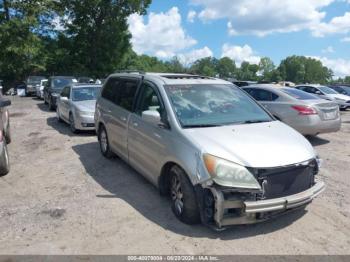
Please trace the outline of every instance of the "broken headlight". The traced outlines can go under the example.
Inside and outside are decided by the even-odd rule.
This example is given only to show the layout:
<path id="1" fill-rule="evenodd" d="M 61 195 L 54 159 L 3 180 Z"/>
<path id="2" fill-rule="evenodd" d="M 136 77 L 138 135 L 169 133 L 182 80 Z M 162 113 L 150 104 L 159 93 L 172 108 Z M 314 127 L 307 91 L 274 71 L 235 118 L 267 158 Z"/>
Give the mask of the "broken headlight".
<path id="1" fill-rule="evenodd" d="M 230 187 L 252 189 L 261 189 L 260 185 L 253 175 L 243 166 L 237 164 L 208 154 L 204 154 L 203 159 L 207 170 L 215 182 L 220 185 Z"/>

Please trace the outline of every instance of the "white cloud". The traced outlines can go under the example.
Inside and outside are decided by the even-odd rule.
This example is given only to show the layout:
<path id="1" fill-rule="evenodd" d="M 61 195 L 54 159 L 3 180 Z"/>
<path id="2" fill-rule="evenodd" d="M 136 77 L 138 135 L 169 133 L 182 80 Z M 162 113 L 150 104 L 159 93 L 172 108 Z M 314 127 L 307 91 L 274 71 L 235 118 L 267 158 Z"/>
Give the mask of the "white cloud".
<path id="1" fill-rule="evenodd" d="M 341 39 L 341 42 L 350 42 L 350 37 L 345 37 Z M 350 0 L 349 0 L 349 1 L 350 1 Z"/>
<path id="2" fill-rule="evenodd" d="M 330 59 L 326 57 L 312 57 L 319 60 L 320 60 L 324 66 L 328 67 L 330 69 L 334 72 L 335 77 L 341 77 L 350 76 L 350 60 L 341 59 Z"/>
<path id="3" fill-rule="evenodd" d="M 178 57 L 179 61 L 184 65 L 187 66 L 191 64 L 197 60 L 203 58 L 207 57 L 211 57 L 213 56 L 213 52 L 206 46 L 204 48 L 198 49 L 193 50 L 189 52 L 183 54 L 179 54 Z"/>
<path id="4" fill-rule="evenodd" d="M 328 46 L 328 47 L 322 50 L 321 52 L 324 53 L 334 53 L 335 51 L 333 47 L 332 46 Z"/>
<path id="5" fill-rule="evenodd" d="M 343 16 L 335 17 L 330 20 L 330 22 L 326 23 L 321 23 L 314 27 L 313 26 L 312 32 L 313 36 L 320 37 L 331 34 L 345 34 L 349 32 L 350 32 L 350 12 L 346 12 Z"/>
<path id="6" fill-rule="evenodd" d="M 220 57 L 228 57 L 235 61 L 237 66 L 240 66 L 242 62 L 246 61 L 252 64 L 259 64 L 261 58 L 258 56 L 254 55 L 254 52 L 252 48 L 248 45 L 241 46 L 237 46 L 226 44 L 224 44 L 222 48 L 222 56 Z"/>
<path id="7" fill-rule="evenodd" d="M 228 29 L 230 34 L 252 34 L 262 36 L 277 32 L 290 32 L 316 28 L 321 22 L 327 13 L 320 10 L 337 0 L 247 0 L 237 0 L 233 1 L 221 0 L 191 0 L 192 3 L 204 8 L 198 13 L 198 17 L 204 21 L 227 18 L 229 20 Z"/>
<path id="8" fill-rule="evenodd" d="M 187 19 L 188 22 L 193 23 L 195 18 L 197 14 L 196 11 L 195 11 L 192 10 L 188 12 Z"/>
<path id="9" fill-rule="evenodd" d="M 160 58 L 169 58 L 174 56 L 178 52 L 197 44 L 196 40 L 187 35 L 181 24 L 181 16 L 177 7 L 173 7 L 168 11 L 164 13 L 150 13 L 148 20 L 145 24 L 144 17 L 137 14 L 133 14 L 128 18 L 129 28 L 132 35 L 131 43 L 135 52 L 139 54 L 143 54 L 145 53 L 156 56 Z"/>

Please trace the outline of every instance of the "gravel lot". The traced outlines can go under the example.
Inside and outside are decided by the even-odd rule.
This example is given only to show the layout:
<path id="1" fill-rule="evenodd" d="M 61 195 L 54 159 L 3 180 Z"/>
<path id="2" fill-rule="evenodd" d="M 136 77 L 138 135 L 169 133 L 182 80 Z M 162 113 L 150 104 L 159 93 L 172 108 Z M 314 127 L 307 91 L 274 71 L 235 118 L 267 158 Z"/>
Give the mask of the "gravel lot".
<path id="1" fill-rule="evenodd" d="M 6 176 L 0 178 L 0 254 L 7 254 L 217 254 L 350 254 L 350 111 L 343 113 L 343 127 L 339 133 L 321 135 L 311 141 L 325 162 L 320 175 L 327 185 L 327 190 L 303 211 L 298 211 L 261 224 L 234 227 L 222 232 L 216 232 L 203 226 L 187 226 L 178 221 L 171 212 L 168 200 L 159 196 L 158 191 L 141 176 L 119 159 L 107 160 L 101 156 L 95 135 L 91 133 L 72 135 L 67 125 L 57 122 L 54 112 L 49 112 L 43 102 L 34 98 L 12 97 L 13 104 L 10 109 L 13 141 L 9 146 L 11 166 L 11 172 Z"/>

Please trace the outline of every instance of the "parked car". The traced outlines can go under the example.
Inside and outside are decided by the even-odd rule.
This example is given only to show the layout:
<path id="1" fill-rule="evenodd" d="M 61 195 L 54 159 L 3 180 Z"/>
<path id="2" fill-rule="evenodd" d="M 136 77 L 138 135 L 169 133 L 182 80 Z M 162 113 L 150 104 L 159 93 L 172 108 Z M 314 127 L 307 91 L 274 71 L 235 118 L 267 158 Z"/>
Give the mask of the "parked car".
<path id="1" fill-rule="evenodd" d="M 42 99 L 44 98 L 44 88 L 46 84 L 48 81 L 48 79 L 44 79 L 40 81 L 40 85 L 37 85 L 36 88 L 36 94 L 37 98 Z"/>
<path id="2" fill-rule="evenodd" d="M 37 86 L 40 86 L 41 80 L 46 79 L 46 77 L 44 76 L 29 76 L 26 81 L 26 95 L 28 96 L 32 95 L 36 95 Z"/>
<path id="3" fill-rule="evenodd" d="M 241 89 L 227 81 L 206 77 L 182 74 L 118 73 L 108 77 L 96 102 L 95 123 L 101 152 L 106 158 L 116 154 L 158 187 L 162 194 L 170 195 L 172 209 L 176 217 L 183 222 L 191 224 L 200 222 L 220 228 L 229 225 L 255 223 L 306 205 L 324 189 L 324 183 L 316 179 L 319 167 L 319 160 L 312 146 L 300 133 L 281 122 L 274 119 L 272 115 Z"/>
<path id="4" fill-rule="evenodd" d="M 341 125 L 341 121 L 338 103 L 331 102 L 297 89 L 289 88 L 285 87 L 281 88 L 277 88 L 270 85 L 257 85 L 242 88 L 250 95 L 264 106 L 277 119 L 292 127 L 304 135 L 315 135 L 323 133 L 336 132 L 340 130 Z"/>
<path id="5" fill-rule="evenodd" d="M 94 115 L 97 95 L 100 93 L 101 85 L 89 84 L 78 84 L 76 85 L 69 85 L 64 87 L 60 95 L 57 100 L 57 107 L 56 111 L 58 120 L 63 121 L 69 124 L 72 132 L 75 133 L 79 130 L 95 130 Z"/>
<path id="6" fill-rule="evenodd" d="M 318 85 L 300 85 L 295 87 L 296 88 L 303 91 L 313 94 L 323 99 L 336 102 L 339 105 L 340 109 L 346 109 L 350 107 L 350 96 L 345 96 L 347 95 L 340 94 L 334 90 L 326 86 Z"/>
<path id="7" fill-rule="evenodd" d="M 7 144 L 11 143 L 10 127 L 9 114 L 7 108 L 7 107 L 11 105 L 11 101 L 10 100 L 5 98 L 1 95 L 0 96 L 0 112 L 1 116 L 0 121 L 0 176 L 4 176 L 5 175 L 9 172 L 10 168 L 9 158 Z"/>
<path id="8" fill-rule="evenodd" d="M 56 100 L 58 96 L 61 92 L 64 87 L 68 85 L 73 83 L 77 83 L 77 81 L 75 77 L 69 76 L 53 76 L 48 79 L 48 81 L 44 88 L 44 103 L 49 105 L 49 110 L 55 110 L 56 108 Z"/>
<path id="9" fill-rule="evenodd" d="M 341 85 L 337 86 L 328 86 L 337 92 L 344 95 L 350 96 L 350 86 Z"/>

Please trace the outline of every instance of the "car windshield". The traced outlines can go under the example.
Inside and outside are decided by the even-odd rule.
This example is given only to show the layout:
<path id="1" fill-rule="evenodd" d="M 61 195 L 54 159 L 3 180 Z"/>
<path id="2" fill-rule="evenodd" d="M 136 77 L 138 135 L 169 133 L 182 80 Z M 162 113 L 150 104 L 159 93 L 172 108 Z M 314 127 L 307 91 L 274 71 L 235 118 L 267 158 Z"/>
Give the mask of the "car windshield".
<path id="1" fill-rule="evenodd" d="M 320 86 L 318 87 L 323 93 L 328 94 L 339 94 L 339 93 L 332 89 L 328 87 L 324 86 Z"/>
<path id="2" fill-rule="evenodd" d="M 29 76 L 27 80 L 27 83 L 40 83 L 41 80 L 46 78 L 43 76 Z"/>
<path id="3" fill-rule="evenodd" d="M 341 88 L 345 91 L 341 93 L 346 94 L 348 94 L 346 95 L 350 94 L 350 87 L 348 86 L 341 86 Z"/>
<path id="4" fill-rule="evenodd" d="M 311 94 L 297 89 L 287 88 L 282 88 L 282 91 L 295 98 L 299 100 L 310 100 L 319 99 L 319 98 Z"/>
<path id="5" fill-rule="evenodd" d="M 56 78 L 54 79 L 53 80 L 53 88 L 58 89 L 63 89 L 63 87 L 68 85 L 72 83 L 76 83 L 78 81 L 74 78 Z"/>
<path id="6" fill-rule="evenodd" d="M 194 85 L 166 85 L 165 88 L 176 115 L 182 127 L 186 128 L 205 127 L 218 126 L 234 124 L 244 124 L 264 122 L 270 122 L 272 119 L 269 114 L 265 111 L 243 91 L 233 85 L 215 84 L 206 85 L 198 84 Z"/>
<path id="7" fill-rule="evenodd" d="M 72 96 L 72 100 L 75 101 L 96 100 L 97 96 L 98 95 L 100 91 L 100 87 L 80 87 L 78 88 L 73 88 Z"/>

